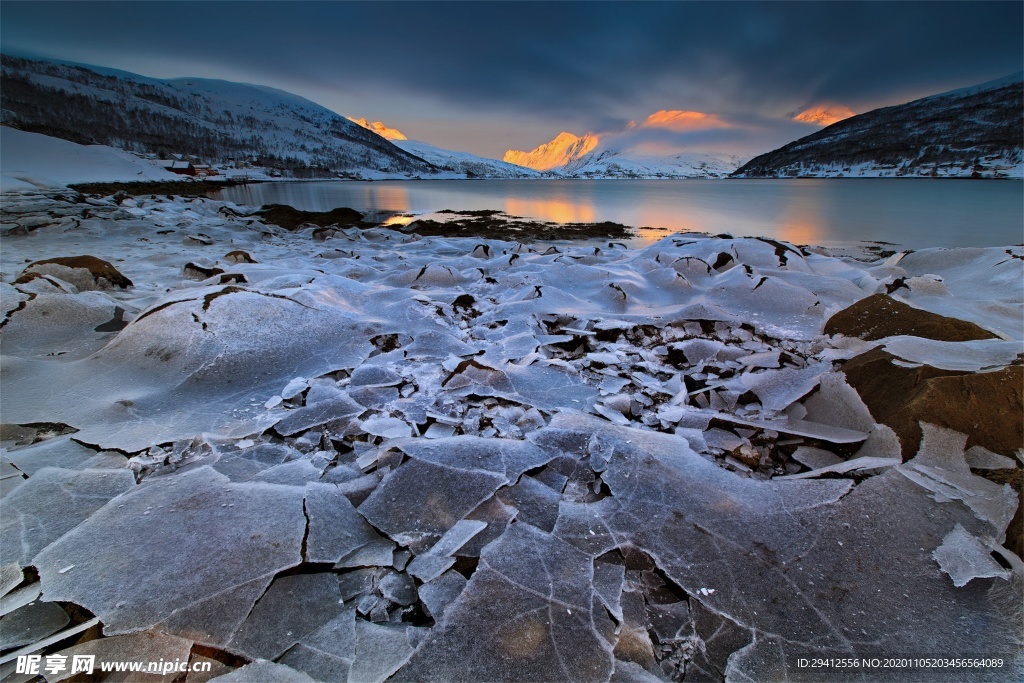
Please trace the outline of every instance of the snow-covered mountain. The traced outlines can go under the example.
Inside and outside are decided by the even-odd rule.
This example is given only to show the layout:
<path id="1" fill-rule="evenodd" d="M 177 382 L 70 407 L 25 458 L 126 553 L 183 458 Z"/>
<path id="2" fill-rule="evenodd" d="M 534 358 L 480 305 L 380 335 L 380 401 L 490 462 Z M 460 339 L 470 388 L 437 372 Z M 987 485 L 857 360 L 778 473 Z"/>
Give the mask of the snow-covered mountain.
<path id="1" fill-rule="evenodd" d="M 366 129 L 370 130 L 388 140 L 395 141 L 403 141 L 409 139 L 403 133 L 396 129 L 386 126 L 382 121 L 371 122 L 363 117 L 359 118 L 347 117 L 349 121 L 351 121 Z"/>
<path id="2" fill-rule="evenodd" d="M 575 162 L 590 153 L 598 145 L 599 137 L 589 133 L 581 137 L 563 131 L 551 141 L 541 145 L 530 151 L 508 150 L 503 157 L 503 161 L 541 171 L 555 170 L 559 171 L 568 165 Z"/>
<path id="3" fill-rule="evenodd" d="M 562 132 L 552 140 L 528 152 L 509 150 L 504 157 L 505 161 L 571 178 L 716 178 L 728 176 L 740 165 L 739 158 L 722 154 L 701 153 L 653 152 L 629 143 L 629 136 L 587 134 L 581 137 L 568 132 Z"/>
<path id="4" fill-rule="evenodd" d="M 722 154 L 700 153 L 657 154 L 611 148 L 596 150 L 558 170 L 565 176 L 579 178 L 725 178 L 738 167 L 740 162 L 738 157 Z"/>
<path id="5" fill-rule="evenodd" d="M 464 175 L 469 178 L 539 178 L 549 175 L 519 165 L 482 157 L 467 153 L 442 149 L 425 142 L 409 140 L 393 140 L 395 145 L 441 169 Z"/>
<path id="6" fill-rule="evenodd" d="M 370 122 L 365 118 L 348 117 L 349 120 L 388 139 L 398 147 L 426 161 L 441 170 L 450 172 L 470 178 L 538 178 L 546 175 L 526 167 L 462 152 L 443 149 L 422 141 L 411 140 L 399 130 L 388 126 L 380 121 Z"/>
<path id="7" fill-rule="evenodd" d="M 0 96 L 3 123 L 30 132 L 36 132 L 84 144 L 103 144 L 134 151 L 195 155 L 208 163 L 251 162 L 299 177 L 329 177 L 339 173 L 357 177 L 433 175 L 439 171 L 433 166 L 330 110 L 298 96 L 269 87 L 198 78 L 155 79 L 106 68 L 3 56 Z"/>
<path id="8" fill-rule="evenodd" d="M 1001 79 L 916 100 L 905 104 L 882 108 L 848 118 L 773 151 L 754 158 L 735 172 L 735 177 L 885 177 L 894 176 L 987 177 L 1024 177 L 1024 72 Z"/>

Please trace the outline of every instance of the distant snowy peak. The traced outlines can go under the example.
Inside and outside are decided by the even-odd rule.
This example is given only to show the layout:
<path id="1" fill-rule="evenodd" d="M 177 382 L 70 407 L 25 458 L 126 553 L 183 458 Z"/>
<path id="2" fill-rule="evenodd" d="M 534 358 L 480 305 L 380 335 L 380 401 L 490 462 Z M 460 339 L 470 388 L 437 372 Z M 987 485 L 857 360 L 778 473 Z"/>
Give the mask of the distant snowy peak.
<path id="1" fill-rule="evenodd" d="M 540 177 L 542 174 L 527 168 L 492 159 L 481 157 L 468 153 L 443 149 L 422 141 L 409 140 L 406 135 L 380 121 L 370 122 L 365 118 L 347 117 L 348 120 L 389 140 L 399 148 L 433 165 L 441 171 L 471 178 L 527 178 Z"/>
<path id="2" fill-rule="evenodd" d="M 394 140 L 396 146 L 424 160 L 442 170 L 464 175 L 468 178 L 533 178 L 542 177 L 546 174 L 531 169 L 505 162 L 477 156 L 472 154 L 442 149 L 424 142 L 408 140 Z"/>
<path id="3" fill-rule="evenodd" d="M 628 150 L 607 149 L 593 152 L 559 170 L 564 176 L 582 178 L 636 178 L 641 179 L 676 178 L 724 178 L 731 174 L 740 164 L 740 159 L 732 155 L 704 153 L 667 153 L 663 154 L 645 153 Z"/>
<path id="4" fill-rule="evenodd" d="M 361 118 L 347 117 L 348 120 L 353 122 L 364 128 L 373 132 L 388 140 L 395 141 L 403 141 L 409 138 L 398 130 L 387 126 L 382 121 L 370 122 L 365 118 Z"/>
<path id="5" fill-rule="evenodd" d="M 835 104 L 823 104 L 810 107 L 793 117 L 794 121 L 814 124 L 822 126 L 827 126 L 840 121 L 854 116 L 855 112 L 843 105 Z"/>
<path id="6" fill-rule="evenodd" d="M 904 104 L 882 108 L 845 119 L 775 150 L 754 158 L 736 171 L 737 177 L 977 177 L 981 178 L 1024 177 L 1024 72 L 993 81 L 919 99 Z"/>
<path id="7" fill-rule="evenodd" d="M 504 156 L 505 161 L 565 177 L 582 178 L 712 178 L 729 176 L 739 165 L 740 159 L 728 155 L 703 153 L 654 152 L 641 150 L 630 145 L 629 138 L 615 135 L 601 136 L 589 133 L 581 137 L 567 132 L 563 132 L 551 141 L 528 152 L 509 150 Z"/>
<path id="8" fill-rule="evenodd" d="M 2 55 L 2 122 L 14 127 L 85 144 L 102 144 L 138 152 L 192 155 L 213 164 L 251 164 L 272 168 L 297 177 L 384 177 L 407 177 L 437 174 L 436 168 L 328 109 L 296 95 L 268 87 L 200 78 L 157 79 L 96 67 L 17 58 Z"/>
<path id="9" fill-rule="evenodd" d="M 590 133 L 580 137 L 568 132 L 562 132 L 549 142 L 541 145 L 530 151 L 508 150 L 502 159 L 506 162 L 540 171 L 546 171 L 563 167 L 583 157 L 596 148 L 600 140 L 598 136 Z"/>

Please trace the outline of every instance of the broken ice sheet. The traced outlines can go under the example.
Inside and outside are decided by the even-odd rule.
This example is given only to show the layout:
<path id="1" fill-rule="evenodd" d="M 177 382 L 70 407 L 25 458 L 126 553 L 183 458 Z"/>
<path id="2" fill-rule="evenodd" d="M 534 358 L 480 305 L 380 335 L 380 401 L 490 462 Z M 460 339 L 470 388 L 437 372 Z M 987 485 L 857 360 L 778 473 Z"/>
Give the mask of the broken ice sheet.
<path id="1" fill-rule="evenodd" d="M 22 582 L 24 575 L 19 565 L 15 562 L 0 565 L 0 598 L 4 597 Z"/>
<path id="2" fill-rule="evenodd" d="M 75 655 L 95 656 L 97 662 L 126 662 L 133 661 L 156 662 L 184 662 L 188 660 L 192 643 L 187 640 L 154 631 L 90 640 L 62 650 L 58 654 L 67 657 L 66 662 L 71 663 Z M 148 674 L 144 673 L 121 677 L 115 674 L 105 680 L 145 683 L 156 683 L 167 678 L 159 673 Z M 73 676 L 70 665 L 53 674 L 44 672 L 47 683 L 55 683 Z"/>
<path id="3" fill-rule="evenodd" d="M 229 673 L 210 679 L 209 683 L 317 683 L 317 681 L 305 673 L 296 670 L 288 666 L 264 660 L 257 660 Z"/>
<path id="4" fill-rule="evenodd" d="M 583 416 L 556 415 L 549 429 L 579 432 L 581 440 L 597 433 L 615 447 L 615 456 L 602 476 L 612 495 L 593 504 L 562 503 L 554 535 L 595 558 L 626 543 L 647 549 L 665 575 L 707 608 L 757 632 L 776 634 L 785 644 L 786 658 L 827 650 L 851 655 L 888 651 L 1015 653 L 1013 605 L 973 584 L 957 590 L 939 570 L 930 554 L 956 522 L 975 534 L 991 528 L 964 505 L 934 505 L 929 492 L 892 469 L 854 485 L 848 480 L 758 481 L 736 477 L 698 456 L 679 437 L 619 427 Z M 779 678 L 778 670 L 757 668 L 771 661 L 757 654 L 745 657 L 745 677 L 753 681 Z M 769 647 L 773 641 L 755 640 L 751 648 Z M 472 584 L 459 600 L 472 593 Z"/>
<path id="5" fill-rule="evenodd" d="M 461 574 L 454 570 L 450 570 L 422 585 L 419 590 L 420 597 L 427 610 L 434 619 L 436 623 L 440 623 L 446 609 L 459 595 L 467 584 L 467 580 Z"/>
<path id="6" fill-rule="evenodd" d="M 374 417 L 364 421 L 360 424 L 360 428 L 367 433 L 375 436 L 379 436 L 386 439 L 393 439 L 411 436 L 412 430 L 409 424 L 402 420 L 390 417 Z"/>
<path id="7" fill-rule="evenodd" d="M 71 435 L 62 435 L 38 443 L 8 451 L 5 456 L 20 470 L 31 477 L 34 473 L 47 466 L 70 469 L 81 469 L 90 465 L 88 461 L 98 454 L 95 450 L 86 447 L 73 440 Z"/>
<path id="8" fill-rule="evenodd" d="M 509 480 L 515 480 L 524 472 L 544 464 L 551 460 L 552 456 L 528 441 L 468 436 L 458 436 L 450 438 L 426 441 L 414 439 L 406 440 L 393 444 L 414 459 L 454 468 L 471 471 L 478 470 L 502 475 Z"/>
<path id="9" fill-rule="evenodd" d="M 285 436 L 290 436 L 324 424 L 331 423 L 353 417 L 363 412 L 365 408 L 351 399 L 347 393 L 337 388 L 314 384 L 306 398 L 306 403 L 303 407 L 287 412 L 274 427 L 277 432 Z"/>
<path id="10" fill-rule="evenodd" d="M 491 495 L 500 486 L 508 481 L 503 475 L 439 465 L 426 461 L 411 459 L 386 476 L 380 484 L 358 508 L 359 512 L 375 527 L 403 545 L 428 542 L 439 537 Z"/>
<path id="11" fill-rule="evenodd" d="M 999 536 L 1012 518 L 1018 504 L 1016 494 L 1008 484 L 1000 485 L 971 473 L 964 454 L 967 436 L 952 430 L 921 422 L 923 438 L 917 455 L 896 470 L 930 492 L 935 500 L 940 503 L 956 500 L 962 501 L 978 518 L 991 524 L 993 532 Z"/>
<path id="12" fill-rule="evenodd" d="M 818 384 L 820 376 L 831 370 L 831 363 L 816 363 L 800 369 L 786 367 L 780 370 L 766 370 L 745 373 L 740 378 L 743 386 L 753 392 L 759 399 L 764 408 L 770 410 L 782 410 L 812 390 Z"/>
<path id="13" fill-rule="evenodd" d="M 290 649 L 279 661 L 298 670 L 305 672 L 320 681 L 347 680 L 350 667 L 356 652 L 355 609 L 347 609 L 315 631 L 301 638 L 298 644 Z"/>
<path id="14" fill-rule="evenodd" d="M 228 642 L 252 610 L 254 603 L 265 593 L 273 578 L 271 574 L 254 579 L 247 583 L 231 587 L 202 600 L 187 604 L 173 611 L 157 628 L 167 633 L 175 635 L 212 647 L 223 648 Z"/>
<path id="15" fill-rule="evenodd" d="M 992 452 L 980 446 L 973 446 L 965 452 L 967 462 L 970 467 L 976 469 L 1014 469 L 1017 465 L 1013 459 Z"/>
<path id="16" fill-rule="evenodd" d="M 444 621 L 435 626 L 410 661 L 393 679 L 397 681 L 434 680 L 605 680 L 611 672 L 611 658 L 591 625 L 593 565 L 588 556 L 554 537 L 526 524 L 511 525 L 503 536 L 484 550 L 477 570 L 457 600 L 446 608 Z"/>
<path id="17" fill-rule="evenodd" d="M 515 486 L 499 490 L 497 495 L 502 501 L 518 510 L 517 520 L 531 524 L 549 533 L 553 528 L 557 518 L 560 495 L 557 491 L 528 475 L 523 475 Z"/>
<path id="18" fill-rule="evenodd" d="M 306 561 L 317 563 L 326 562 L 337 563 L 354 551 L 380 538 L 379 534 L 371 527 L 339 489 L 336 485 L 312 483 L 307 485 L 305 500 L 306 514 L 309 520 L 306 544 Z"/>
<path id="19" fill-rule="evenodd" d="M 38 641 L 56 632 L 65 626 L 70 620 L 66 612 L 59 606 L 50 602 L 36 601 L 20 608 L 0 618 L 0 650 L 7 650 Z"/>
<path id="20" fill-rule="evenodd" d="M 971 341 L 951 342 L 902 335 L 888 338 L 884 341 L 883 348 L 890 353 L 908 362 L 922 364 L 946 370 L 959 370 L 973 372 L 998 369 L 1010 364 L 1022 353 L 1022 344 L 1018 341 L 1006 341 L 995 339 Z"/>
<path id="21" fill-rule="evenodd" d="M 336 617 L 345 609 L 341 604 L 341 593 L 337 575 L 331 573 L 317 573 L 287 576 L 276 579 L 256 604 L 249 616 L 241 625 L 226 647 L 230 651 L 237 652 L 253 659 L 276 659 L 305 636 L 313 632 Z"/>
<path id="22" fill-rule="evenodd" d="M 450 568 L 456 561 L 450 556 L 457 551 L 474 536 L 482 531 L 488 525 L 482 521 L 468 520 L 460 520 L 436 543 L 427 550 L 413 559 L 408 569 L 409 572 L 424 582 L 429 582 Z"/>
<path id="23" fill-rule="evenodd" d="M 984 544 L 960 525 L 956 524 L 953 530 L 944 537 L 942 543 L 932 554 L 941 569 L 949 575 L 955 586 L 962 587 L 975 578 L 994 578 L 1008 579 L 1011 573 L 999 565 L 992 557 L 992 549 Z"/>
<path id="24" fill-rule="evenodd" d="M 34 556 L 103 506 L 111 499 L 135 487 L 135 478 L 129 470 L 69 470 L 47 467 L 37 471 L 25 483 L 3 498 L 3 514 L 0 520 L 0 563 L 16 561 L 24 566 L 30 564 Z"/>
<path id="25" fill-rule="evenodd" d="M 207 466 L 184 473 L 152 478 L 106 505 L 37 556 L 33 562 L 40 572 L 45 600 L 77 602 L 102 618 L 106 634 L 117 634 L 151 627 L 169 617 L 175 610 L 299 563 L 301 543 L 307 523 L 302 508 L 303 488 L 257 483 L 233 483 Z M 60 574 L 67 565 L 76 565 L 76 570 Z"/>
<path id="26" fill-rule="evenodd" d="M 272 425 L 282 414 L 247 413 L 249 396 L 271 396 L 295 376 L 315 376 L 360 363 L 373 348 L 368 339 L 382 330 L 384 325 L 367 316 L 347 313 L 333 307 L 311 308 L 281 296 L 270 296 L 233 287 L 201 288 L 202 298 L 177 300 L 148 309 L 97 354 L 72 362 L 6 360 L 2 409 L 6 420 L 19 423 L 62 422 L 79 428 L 78 440 L 130 452 L 207 432 L 228 436 L 247 436 Z M 60 389 L 61 401 L 53 401 L 54 388 Z M 338 345 L 339 336 L 348 341 Z"/>
<path id="27" fill-rule="evenodd" d="M 840 474 L 850 472 L 866 471 L 880 469 L 887 467 L 897 466 L 902 463 L 902 459 L 898 457 L 883 457 L 864 456 L 814 468 L 810 471 L 786 476 L 776 477 L 777 480 L 804 479 L 821 476 L 827 474 Z"/>
<path id="28" fill-rule="evenodd" d="M 360 619 L 356 621 L 356 655 L 349 672 L 349 681 L 363 683 L 381 683 L 405 665 L 414 651 L 414 642 L 418 642 L 424 629 L 401 625 L 389 625 L 371 623 Z"/>

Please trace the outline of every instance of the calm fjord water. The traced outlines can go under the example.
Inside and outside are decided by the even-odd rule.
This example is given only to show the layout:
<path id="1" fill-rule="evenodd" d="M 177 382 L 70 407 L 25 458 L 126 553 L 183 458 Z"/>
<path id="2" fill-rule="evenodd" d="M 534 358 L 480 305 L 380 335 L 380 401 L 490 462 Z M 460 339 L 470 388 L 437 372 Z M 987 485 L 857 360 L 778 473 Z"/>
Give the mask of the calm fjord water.
<path id="1" fill-rule="evenodd" d="M 360 210 L 379 210 L 418 214 L 441 210 L 496 209 L 515 215 L 560 222 L 612 221 L 655 230 L 641 232 L 647 242 L 671 233 L 692 231 L 778 238 L 798 244 L 840 245 L 864 241 L 888 241 L 908 248 L 1011 245 L 1024 242 L 1024 183 L 1018 180 L 886 179 L 793 179 L 787 180 L 472 180 L 279 182 L 230 187 L 217 193 L 217 198 L 252 205 L 283 203 L 302 210 L 323 211 L 345 206 Z"/>

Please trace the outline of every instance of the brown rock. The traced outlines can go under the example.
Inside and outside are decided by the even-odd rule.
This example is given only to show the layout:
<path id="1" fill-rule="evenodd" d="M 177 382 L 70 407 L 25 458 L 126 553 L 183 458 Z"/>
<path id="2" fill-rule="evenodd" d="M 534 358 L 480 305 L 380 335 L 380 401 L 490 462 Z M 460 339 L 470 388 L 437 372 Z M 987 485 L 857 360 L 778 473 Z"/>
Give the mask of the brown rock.
<path id="1" fill-rule="evenodd" d="M 261 210 L 256 213 L 264 222 L 273 224 L 290 231 L 297 230 L 303 225 L 310 224 L 323 227 L 337 225 L 347 226 L 361 224 L 364 214 L 347 207 L 336 208 L 326 212 L 311 212 L 299 210 L 287 205 L 271 204 L 263 206 Z"/>
<path id="2" fill-rule="evenodd" d="M 874 294 L 833 315 L 826 323 L 824 333 L 830 335 L 841 334 L 870 341 L 896 335 L 909 335 L 943 341 L 964 341 L 997 338 L 996 336 L 973 323 L 939 315 L 912 307 L 884 294 Z"/>
<path id="3" fill-rule="evenodd" d="M 40 276 L 34 269 L 47 264 L 54 264 L 76 269 L 85 269 L 90 273 L 98 285 L 101 278 L 105 279 L 113 285 L 123 288 L 133 286 L 132 281 L 119 272 L 113 265 L 106 261 L 90 255 L 69 257 L 60 257 L 36 261 L 29 265 L 15 283 L 23 283 Z"/>
<path id="4" fill-rule="evenodd" d="M 1012 456 L 1015 450 L 1024 446 L 1024 367 L 1016 364 L 994 372 L 975 373 L 943 370 L 926 365 L 914 368 L 899 367 L 890 362 L 896 357 L 878 348 L 849 360 L 842 368 L 850 385 L 855 388 L 876 420 L 891 427 L 899 437 L 905 460 L 915 454 L 921 439 L 919 420 L 958 431 L 968 436 L 967 446 L 980 445 L 996 453 Z"/>
<path id="5" fill-rule="evenodd" d="M 245 250 L 234 250 L 229 252 L 224 256 L 224 260 L 236 263 L 257 263 Z"/>

